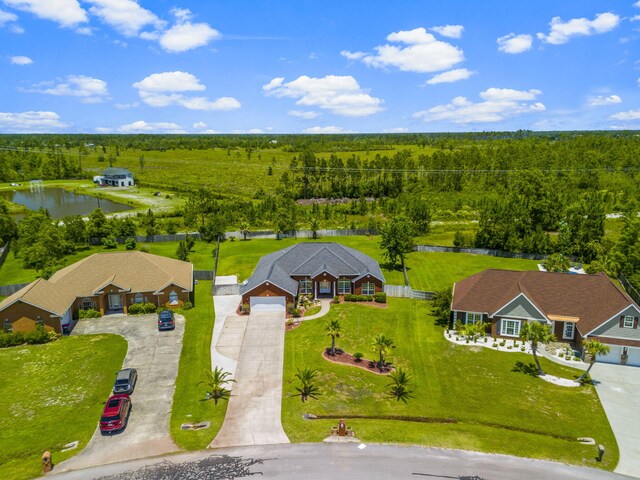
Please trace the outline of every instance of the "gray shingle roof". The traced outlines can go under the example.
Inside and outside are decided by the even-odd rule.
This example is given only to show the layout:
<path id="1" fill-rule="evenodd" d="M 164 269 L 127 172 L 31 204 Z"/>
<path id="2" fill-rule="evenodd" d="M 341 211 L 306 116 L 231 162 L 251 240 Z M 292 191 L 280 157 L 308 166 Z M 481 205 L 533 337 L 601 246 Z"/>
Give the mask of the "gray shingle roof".
<path id="1" fill-rule="evenodd" d="M 248 292 L 266 281 L 273 283 L 293 295 L 297 293 L 299 283 L 290 276 L 308 276 L 313 277 L 325 271 L 335 277 L 344 276 L 356 278 L 369 273 L 384 282 L 384 277 L 377 261 L 370 257 L 354 249 L 332 242 L 303 242 L 262 257 L 259 262 L 253 274 L 241 288 L 241 294 Z"/>
<path id="2" fill-rule="evenodd" d="M 129 170 L 124 168 L 116 167 L 107 167 L 102 173 L 103 176 L 126 175 L 131 174 L 133 173 Z"/>

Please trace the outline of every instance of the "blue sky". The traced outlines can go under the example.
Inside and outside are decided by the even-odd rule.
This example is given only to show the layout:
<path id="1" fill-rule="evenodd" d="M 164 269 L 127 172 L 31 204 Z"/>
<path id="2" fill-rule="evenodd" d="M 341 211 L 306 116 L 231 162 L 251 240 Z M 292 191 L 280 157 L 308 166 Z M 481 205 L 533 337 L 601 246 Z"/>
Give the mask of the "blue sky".
<path id="1" fill-rule="evenodd" d="M 571 0 L 470 1 L 302 0 L 245 1 L 129 0 L 0 0 L 0 133 L 45 132 L 98 133 L 256 133 L 423 132 L 509 130 L 640 129 L 640 0 L 591 1 Z"/>

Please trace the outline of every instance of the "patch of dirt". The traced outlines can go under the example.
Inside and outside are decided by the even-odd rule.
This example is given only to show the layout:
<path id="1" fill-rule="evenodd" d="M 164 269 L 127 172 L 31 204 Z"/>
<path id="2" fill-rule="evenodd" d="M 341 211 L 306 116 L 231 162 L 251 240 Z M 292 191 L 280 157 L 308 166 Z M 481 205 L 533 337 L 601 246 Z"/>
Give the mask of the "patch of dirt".
<path id="1" fill-rule="evenodd" d="M 300 326 L 302 322 L 301 321 L 297 321 L 295 322 L 286 322 L 285 325 L 285 331 L 287 332 L 295 329 Z"/>
<path id="2" fill-rule="evenodd" d="M 326 349 L 323 353 L 323 357 L 324 359 L 333 363 L 347 365 L 359 368 L 378 375 L 386 375 L 392 371 L 393 371 L 393 367 L 386 367 L 381 369 L 376 366 L 376 362 L 363 358 L 359 362 L 350 354 L 336 349 L 336 354 L 331 356 L 330 349 Z"/>

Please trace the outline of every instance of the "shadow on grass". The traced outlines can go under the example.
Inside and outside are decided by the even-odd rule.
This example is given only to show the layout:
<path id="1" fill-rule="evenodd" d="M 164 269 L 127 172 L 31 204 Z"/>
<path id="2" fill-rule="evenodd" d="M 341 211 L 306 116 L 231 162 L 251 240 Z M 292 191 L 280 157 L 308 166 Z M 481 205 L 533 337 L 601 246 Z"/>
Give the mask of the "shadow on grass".
<path id="1" fill-rule="evenodd" d="M 525 363 L 521 361 L 515 362 L 512 372 L 523 373 L 529 375 L 533 377 L 538 377 L 539 371 L 535 363 Z"/>

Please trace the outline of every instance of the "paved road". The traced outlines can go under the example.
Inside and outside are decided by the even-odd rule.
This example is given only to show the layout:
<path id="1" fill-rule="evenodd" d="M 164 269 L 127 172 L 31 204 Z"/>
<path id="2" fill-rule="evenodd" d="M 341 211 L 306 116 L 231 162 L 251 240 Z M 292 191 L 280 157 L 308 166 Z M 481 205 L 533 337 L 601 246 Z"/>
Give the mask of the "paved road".
<path id="1" fill-rule="evenodd" d="M 244 331 L 235 377 L 236 381 L 221 430 L 211 443 L 210 448 L 250 445 L 276 444 L 289 442 L 281 423 L 281 410 L 284 346 L 284 327 L 285 313 L 281 311 L 255 312 L 250 315 Z"/>
<path id="2" fill-rule="evenodd" d="M 179 450 L 169 436 L 169 423 L 184 329 L 184 317 L 176 314 L 176 330 L 160 332 L 157 329 L 157 319 L 155 315 L 127 316 L 120 315 L 80 321 L 73 331 L 73 335 L 103 333 L 113 333 L 123 335 L 128 343 L 128 350 L 123 366 L 137 368 L 139 377 L 132 399 L 132 409 L 127 427 L 122 433 L 104 437 L 97 428 L 99 418 L 96 418 L 96 430 L 89 444 L 82 452 L 57 466 L 55 470 L 78 469 L 90 466 L 160 455 Z M 110 393 L 105 392 L 105 402 Z"/>
<path id="3" fill-rule="evenodd" d="M 635 367 L 598 363 L 591 369 L 591 376 L 596 382 L 596 389 L 614 433 L 620 450 L 620 459 L 615 472 L 640 477 L 640 402 L 640 367 Z"/>
<path id="4" fill-rule="evenodd" d="M 519 480 L 605 480 L 630 478 L 608 472 L 537 460 L 532 460 L 502 455 L 492 455 L 463 451 L 416 447 L 373 445 L 360 449 L 357 444 L 302 444 L 241 447 L 215 451 L 203 451 L 113 465 L 55 476 L 61 480 L 80 480 L 91 479 L 114 480 L 198 479 L 207 480 L 246 478 L 253 476 L 266 479 L 294 479 L 315 480 L 338 479 L 376 479 L 385 480 L 414 479 Z"/>

